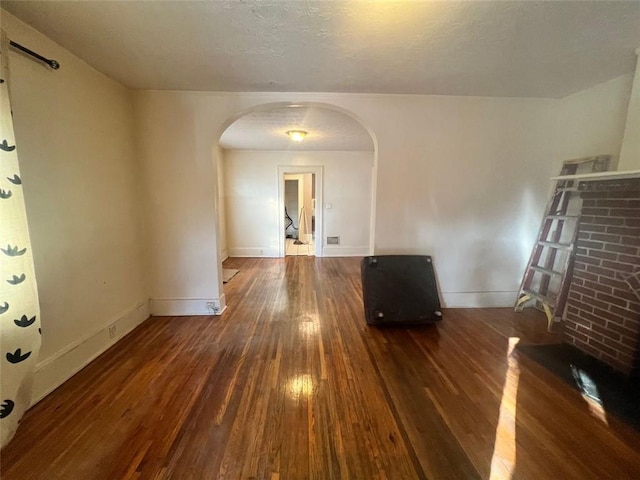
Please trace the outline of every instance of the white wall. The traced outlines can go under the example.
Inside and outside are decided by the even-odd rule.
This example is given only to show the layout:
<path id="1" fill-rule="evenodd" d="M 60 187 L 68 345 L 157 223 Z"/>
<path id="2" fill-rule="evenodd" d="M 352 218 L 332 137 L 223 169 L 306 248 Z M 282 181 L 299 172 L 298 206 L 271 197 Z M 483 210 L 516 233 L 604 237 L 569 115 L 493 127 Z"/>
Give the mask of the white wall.
<path id="1" fill-rule="evenodd" d="M 367 255 L 369 250 L 371 203 L 371 180 L 373 161 L 373 152 L 291 152 L 227 150 L 225 154 L 225 181 L 228 230 L 228 241 L 230 256 L 264 256 L 277 257 L 279 253 L 278 236 L 279 232 L 278 203 L 278 165 L 310 165 L 323 167 L 323 180 L 324 204 L 331 203 L 333 208 L 324 211 L 324 235 L 340 235 L 341 246 L 324 247 L 323 254 L 332 256 Z M 304 191 L 312 192 L 308 184 Z M 295 223 L 299 223 L 296 214 Z"/>
<path id="2" fill-rule="evenodd" d="M 432 97 L 419 102 L 404 99 L 392 121 L 405 112 L 412 125 L 407 125 L 384 145 L 380 142 L 381 159 L 378 174 L 378 219 L 376 233 L 376 251 L 381 253 L 432 254 L 441 291 L 446 305 L 507 305 L 512 303 L 537 229 L 553 159 L 549 141 L 551 131 L 547 120 L 554 103 L 544 100 Z"/>
<path id="3" fill-rule="evenodd" d="M 143 268 L 139 185 L 140 177 L 135 165 L 131 95 L 126 89 L 98 72 L 59 46 L 2 10 L 2 27 L 11 39 L 61 62 L 60 70 L 54 71 L 16 52 L 10 53 L 10 84 L 12 107 L 41 304 L 42 326 L 42 345 L 33 396 L 38 399 L 78 370 L 117 339 L 110 339 L 106 328 L 116 322 L 118 338 L 148 317 L 147 296 Z"/>
<path id="4" fill-rule="evenodd" d="M 198 108 L 199 94 L 171 96 L 177 101 L 166 108 L 161 105 L 148 104 L 145 99 L 154 98 L 143 92 L 134 92 L 137 98 L 136 120 L 137 142 L 140 155 L 144 185 L 146 224 L 148 231 L 148 273 L 152 315 L 177 315 L 210 314 L 225 309 L 220 268 L 217 216 L 218 208 L 218 157 L 216 124 L 196 117 L 210 112 Z M 215 309 L 210 308 L 208 304 L 215 304 Z"/>
<path id="5" fill-rule="evenodd" d="M 375 254 L 432 254 L 445 306 L 511 306 L 536 236 L 549 189 L 549 178 L 557 174 L 563 159 L 620 149 L 630 77 L 626 76 L 563 101 L 551 99 L 490 98 L 445 96 L 301 93 L 135 92 L 143 159 L 149 180 L 151 256 L 151 297 L 178 295 L 193 298 L 218 298 L 222 290 L 217 271 L 214 195 L 217 175 L 211 152 L 225 128 L 238 117 L 259 105 L 314 104 L 338 108 L 355 116 L 375 136 L 377 163 L 375 186 L 374 247 Z M 261 199 L 270 195 L 266 190 L 254 193 Z M 274 249 L 277 243 L 273 237 L 266 246 Z M 340 234 L 326 227 L 325 235 Z M 584 127 L 576 129 L 574 121 L 584 122 Z M 328 222 L 332 212 L 324 210 Z"/>
<path id="6" fill-rule="evenodd" d="M 586 90 L 564 98 L 559 101 L 557 113 L 557 124 L 555 142 L 557 146 L 557 153 L 558 159 L 563 160 L 606 154 L 611 154 L 617 157 L 620 155 L 633 79 L 633 74 L 627 74 L 595 86 Z M 625 169 L 619 164 L 620 169 Z"/>
<path id="7" fill-rule="evenodd" d="M 256 105 L 310 102 L 336 106 L 354 114 L 376 136 L 378 161 L 374 249 L 376 253 L 421 253 L 433 255 L 443 297 L 448 306 L 511 305 L 534 240 L 546 198 L 549 177 L 557 171 L 558 159 L 553 146 L 557 100 L 533 99 L 381 95 L 286 93 L 248 94 L 191 92 L 136 92 L 136 104 L 141 126 L 142 153 L 150 179 L 150 236 L 156 243 L 151 247 L 155 265 L 151 270 L 152 296 L 175 292 L 196 297 L 220 295 L 214 279 L 202 276 L 215 270 L 215 220 L 209 197 L 214 195 L 211 149 L 228 123 Z M 180 249 L 181 257 L 163 255 Z M 266 197 L 270 192 L 255 192 L 255 196 Z M 325 234 L 345 234 L 331 231 L 328 223 Z M 267 247 L 276 247 L 275 236 Z M 324 210 L 329 223 L 332 212 Z M 325 203 L 340 203 L 327 197 Z"/>
<path id="8" fill-rule="evenodd" d="M 218 205 L 217 211 L 218 221 L 218 247 L 220 259 L 223 261 L 228 257 L 228 248 L 226 240 L 227 235 L 226 232 L 226 213 L 225 196 L 224 173 L 224 165 L 222 160 L 224 155 L 222 147 L 218 146 L 216 159 L 217 171 Z"/>
<path id="9" fill-rule="evenodd" d="M 620 165 L 620 170 L 640 170 L 640 47 L 635 51 L 638 56 L 635 73 L 631 97 L 629 101 L 625 130 L 621 152 Z"/>
<path id="10" fill-rule="evenodd" d="M 300 222 L 300 231 L 303 236 L 304 234 L 303 240 L 309 242 L 312 240 L 313 228 L 312 224 L 314 212 L 312 203 L 313 199 L 312 195 L 313 191 L 314 175 L 309 173 L 302 174 L 302 179 L 300 183 L 303 185 L 301 198 L 304 208 L 303 217 Z M 370 224 L 370 213 L 371 193 L 369 190 L 368 195 L 368 209 L 369 217 L 366 222 L 357 222 L 361 219 L 355 219 L 356 222 L 366 225 L 366 229 L 367 233 L 370 233 L 369 222 Z M 373 165 L 373 155 L 369 153 L 370 160 L 367 170 L 367 172 L 369 179 L 368 183 L 370 187 L 371 181 L 370 176 Z"/>

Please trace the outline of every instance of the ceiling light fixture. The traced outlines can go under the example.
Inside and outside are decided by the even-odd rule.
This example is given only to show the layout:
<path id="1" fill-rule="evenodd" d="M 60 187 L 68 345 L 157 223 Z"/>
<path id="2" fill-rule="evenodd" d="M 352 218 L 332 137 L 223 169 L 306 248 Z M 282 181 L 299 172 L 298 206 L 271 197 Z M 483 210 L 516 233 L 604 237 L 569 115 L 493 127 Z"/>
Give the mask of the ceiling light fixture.
<path id="1" fill-rule="evenodd" d="M 301 130 L 291 130 L 286 132 L 290 139 L 296 142 L 302 142 L 306 136 L 308 132 Z"/>

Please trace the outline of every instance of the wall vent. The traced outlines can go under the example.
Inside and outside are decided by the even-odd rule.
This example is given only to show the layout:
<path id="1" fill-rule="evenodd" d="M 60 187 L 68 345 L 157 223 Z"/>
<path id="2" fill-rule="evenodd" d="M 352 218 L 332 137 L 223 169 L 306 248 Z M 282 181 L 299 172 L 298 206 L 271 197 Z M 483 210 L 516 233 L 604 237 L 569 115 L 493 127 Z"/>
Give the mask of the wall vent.
<path id="1" fill-rule="evenodd" d="M 339 245 L 340 243 L 340 237 L 338 236 L 327 236 L 326 239 L 326 244 L 329 245 Z"/>

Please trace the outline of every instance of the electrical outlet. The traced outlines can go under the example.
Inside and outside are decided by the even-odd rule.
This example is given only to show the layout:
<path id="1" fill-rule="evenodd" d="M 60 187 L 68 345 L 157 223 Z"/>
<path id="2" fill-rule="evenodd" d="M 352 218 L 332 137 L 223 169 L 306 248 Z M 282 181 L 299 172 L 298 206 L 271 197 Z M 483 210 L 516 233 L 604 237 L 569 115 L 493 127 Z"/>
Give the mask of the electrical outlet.
<path id="1" fill-rule="evenodd" d="M 215 315 L 218 313 L 219 313 L 219 308 L 216 302 L 206 302 L 206 307 L 210 314 Z"/>
<path id="2" fill-rule="evenodd" d="M 115 338 L 116 334 L 116 325 L 111 325 L 108 330 L 109 334 L 109 338 L 111 339 Z"/>

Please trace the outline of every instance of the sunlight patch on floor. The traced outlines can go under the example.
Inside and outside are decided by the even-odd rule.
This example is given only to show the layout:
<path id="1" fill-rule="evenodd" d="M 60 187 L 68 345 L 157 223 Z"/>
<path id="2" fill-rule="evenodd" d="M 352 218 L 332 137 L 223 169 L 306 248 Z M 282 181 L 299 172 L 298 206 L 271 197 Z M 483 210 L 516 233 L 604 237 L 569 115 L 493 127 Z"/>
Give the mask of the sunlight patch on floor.
<path id="1" fill-rule="evenodd" d="M 580 394 L 586 403 L 591 415 L 599 420 L 606 425 L 609 426 L 606 413 L 596 384 L 586 372 L 572 365 L 571 366 L 572 374 L 580 390 Z"/>
<path id="2" fill-rule="evenodd" d="M 508 364 L 500 407 L 498 423 L 496 428 L 493 454 L 491 464 L 490 479 L 495 480 L 511 479 L 514 471 L 516 459 L 516 403 L 520 371 L 517 358 L 512 355 L 514 349 L 519 341 L 519 337 L 510 337 L 507 354 Z"/>

